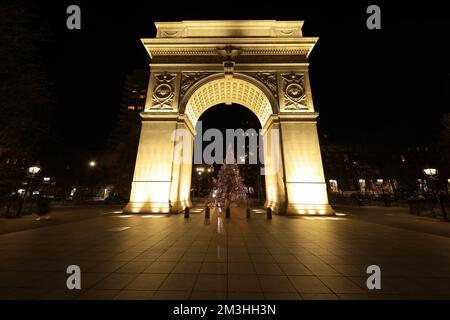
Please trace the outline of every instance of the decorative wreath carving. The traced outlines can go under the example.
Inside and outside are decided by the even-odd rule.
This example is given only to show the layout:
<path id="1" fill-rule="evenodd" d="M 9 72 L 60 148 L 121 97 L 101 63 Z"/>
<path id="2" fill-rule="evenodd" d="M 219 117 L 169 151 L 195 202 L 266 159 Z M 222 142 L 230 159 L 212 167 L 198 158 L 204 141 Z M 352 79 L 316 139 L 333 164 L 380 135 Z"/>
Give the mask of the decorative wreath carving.
<path id="1" fill-rule="evenodd" d="M 287 110 L 297 110 L 308 109 L 307 104 L 307 99 L 306 95 L 304 75 L 302 74 L 289 73 L 289 74 L 282 74 L 283 81 L 285 108 Z"/>
<path id="2" fill-rule="evenodd" d="M 172 109 L 174 94 L 173 80 L 175 79 L 176 75 L 170 74 L 164 73 L 166 74 L 161 74 L 155 75 L 156 82 L 155 87 L 153 91 L 152 102 L 152 109 Z"/>

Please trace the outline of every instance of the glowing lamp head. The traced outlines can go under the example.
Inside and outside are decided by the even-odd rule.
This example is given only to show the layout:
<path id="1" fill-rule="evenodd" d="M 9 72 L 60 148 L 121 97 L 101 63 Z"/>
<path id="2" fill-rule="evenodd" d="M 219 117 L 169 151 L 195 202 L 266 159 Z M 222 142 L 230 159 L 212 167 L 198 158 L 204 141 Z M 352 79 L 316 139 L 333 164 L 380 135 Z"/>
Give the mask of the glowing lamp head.
<path id="1" fill-rule="evenodd" d="M 89 163 L 89 167 L 91 167 L 91 168 L 96 166 L 96 162 L 94 161 L 90 161 Z"/>
<path id="2" fill-rule="evenodd" d="M 27 170 L 30 175 L 34 175 L 38 174 L 41 170 L 42 169 L 38 166 L 32 166 L 27 169 Z"/>
<path id="3" fill-rule="evenodd" d="M 423 171 L 426 176 L 431 178 L 432 177 L 436 177 L 438 173 L 438 170 L 435 168 L 427 168 L 423 169 Z"/>
<path id="4" fill-rule="evenodd" d="M 43 177 L 43 181 L 46 182 L 50 182 L 51 178 L 49 177 Z"/>

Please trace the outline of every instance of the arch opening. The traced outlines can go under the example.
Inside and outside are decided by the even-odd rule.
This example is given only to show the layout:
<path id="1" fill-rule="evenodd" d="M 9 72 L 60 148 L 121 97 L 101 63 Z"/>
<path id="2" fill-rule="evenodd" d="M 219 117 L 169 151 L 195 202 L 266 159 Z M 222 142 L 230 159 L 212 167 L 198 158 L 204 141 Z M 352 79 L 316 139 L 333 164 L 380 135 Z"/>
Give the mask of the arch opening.
<path id="1" fill-rule="evenodd" d="M 211 151 L 210 146 L 218 141 L 212 140 L 203 141 L 203 137 L 210 129 L 221 133 L 222 137 L 220 150 L 214 149 L 213 154 L 219 161 L 207 161 L 203 158 L 201 164 L 194 161 L 191 179 L 192 183 L 191 190 L 191 198 L 207 197 L 214 202 L 214 191 L 218 189 L 218 173 L 222 166 L 223 161 L 227 156 L 230 145 L 233 145 L 233 155 L 238 165 L 239 173 L 243 180 L 248 197 L 259 202 L 265 200 L 265 177 L 261 174 L 261 170 L 264 166 L 264 150 L 263 142 L 260 136 L 262 127 L 260 121 L 255 113 L 247 107 L 233 103 L 232 105 L 221 104 L 210 107 L 201 114 L 196 124 L 195 130 L 196 134 L 194 148 L 194 154 Z"/>
<path id="2" fill-rule="evenodd" d="M 186 104 L 184 112 L 194 128 L 200 117 L 205 111 L 213 106 L 220 104 L 230 105 L 234 103 L 244 106 L 252 111 L 257 117 L 262 127 L 264 127 L 269 118 L 273 113 L 273 108 L 267 94 L 261 88 L 247 80 L 236 77 L 230 78 L 221 77 L 221 78 L 206 81 L 198 87 L 193 90 Z"/>

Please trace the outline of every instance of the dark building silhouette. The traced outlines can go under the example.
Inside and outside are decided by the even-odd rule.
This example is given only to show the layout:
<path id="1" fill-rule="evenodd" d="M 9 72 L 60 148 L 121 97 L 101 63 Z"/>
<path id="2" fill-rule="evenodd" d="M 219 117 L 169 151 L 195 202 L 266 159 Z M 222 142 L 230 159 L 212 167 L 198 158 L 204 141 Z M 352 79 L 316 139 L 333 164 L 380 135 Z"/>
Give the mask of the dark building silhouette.
<path id="1" fill-rule="evenodd" d="M 103 160 L 106 165 L 108 174 L 108 181 L 113 187 L 111 194 L 112 197 L 117 197 L 126 201 L 129 196 L 134 167 L 139 139 L 141 120 L 139 114 L 144 111 L 149 75 L 149 70 L 141 69 L 136 69 L 129 73 L 125 80 L 122 97 L 122 101 L 118 115 L 115 128 L 110 137 L 108 145 L 108 151 L 105 155 Z"/>
<path id="2" fill-rule="evenodd" d="M 349 195 L 359 193 L 369 196 L 380 196 L 384 194 L 391 194 L 397 197 L 407 197 L 413 194 L 427 192 L 430 188 L 422 171 L 425 167 L 432 166 L 438 168 L 440 172 L 440 191 L 447 190 L 448 176 L 446 164 L 439 161 L 439 149 L 435 146 L 394 147 L 383 145 L 354 145 L 322 144 L 321 149 L 327 186 L 329 194 Z"/>

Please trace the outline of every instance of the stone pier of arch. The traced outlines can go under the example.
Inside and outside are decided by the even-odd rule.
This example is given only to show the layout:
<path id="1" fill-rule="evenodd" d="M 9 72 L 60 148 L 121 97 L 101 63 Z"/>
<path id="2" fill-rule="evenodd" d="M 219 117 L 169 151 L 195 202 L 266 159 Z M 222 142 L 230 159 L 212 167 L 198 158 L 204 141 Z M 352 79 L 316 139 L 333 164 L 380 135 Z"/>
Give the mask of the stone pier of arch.
<path id="1" fill-rule="evenodd" d="M 214 105 L 235 103 L 245 106 L 255 113 L 265 131 L 264 147 L 266 164 L 277 153 L 280 160 L 276 164 L 277 168 L 266 173 L 266 207 L 271 207 L 277 214 L 302 215 L 329 215 L 334 213 L 328 201 L 316 124 L 318 115 L 314 109 L 309 78 L 307 58 L 318 39 L 302 36 L 302 21 L 204 21 L 156 22 L 157 37 L 141 40 L 151 58 L 151 71 L 145 109 L 141 114 L 142 126 L 129 204 L 123 210 L 127 213 L 178 213 L 191 204 L 190 193 L 192 162 L 186 161 L 180 162 L 173 159 L 181 156 L 185 159 L 192 159 L 195 124 L 203 112 Z M 180 140 L 173 135 L 177 128 L 189 132 L 188 143 L 178 144 Z M 278 135 L 270 134 L 277 129 Z"/>

